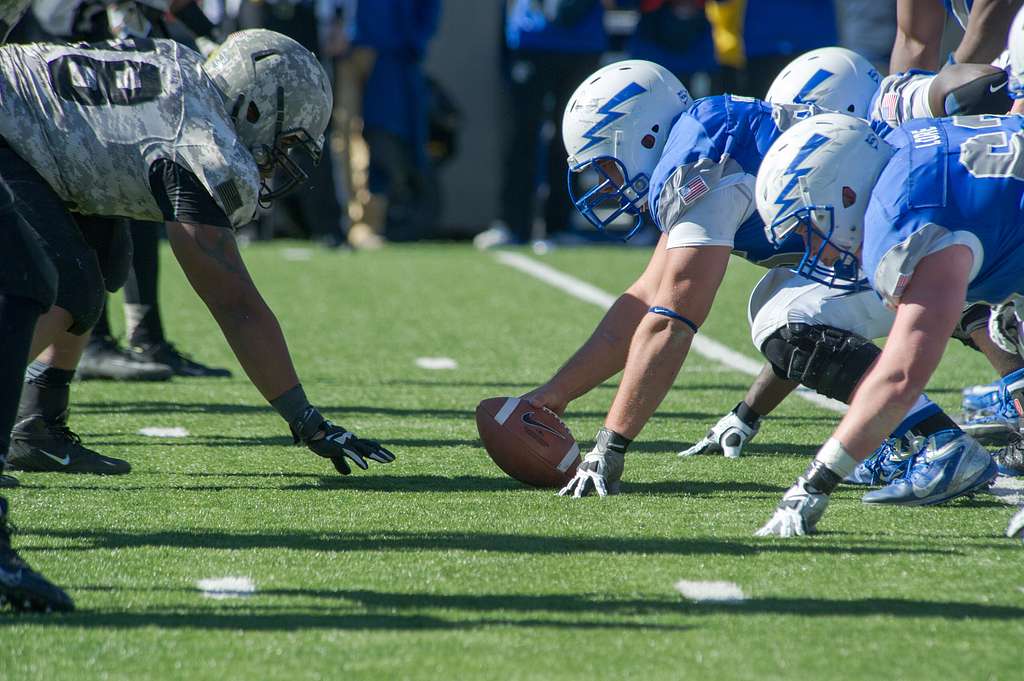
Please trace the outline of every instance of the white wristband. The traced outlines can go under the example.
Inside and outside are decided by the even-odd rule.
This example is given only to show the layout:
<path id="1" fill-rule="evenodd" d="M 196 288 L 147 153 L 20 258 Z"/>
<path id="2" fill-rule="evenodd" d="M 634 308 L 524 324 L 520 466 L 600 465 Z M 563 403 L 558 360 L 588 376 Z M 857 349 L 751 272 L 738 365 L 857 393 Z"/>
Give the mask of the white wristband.
<path id="1" fill-rule="evenodd" d="M 834 438 L 830 438 L 819 450 L 815 459 L 823 464 L 830 470 L 841 478 L 845 478 L 851 474 L 859 463 L 848 453 L 842 443 Z"/>

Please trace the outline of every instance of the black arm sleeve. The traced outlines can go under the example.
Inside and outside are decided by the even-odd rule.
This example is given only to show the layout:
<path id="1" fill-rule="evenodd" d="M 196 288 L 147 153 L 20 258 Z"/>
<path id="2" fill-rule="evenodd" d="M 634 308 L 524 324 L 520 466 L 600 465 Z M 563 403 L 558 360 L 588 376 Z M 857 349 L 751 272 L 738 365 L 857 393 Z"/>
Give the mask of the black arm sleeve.
<path id="1" fill-rule="evenodd" d="M 231 228 L 230 220 L 195 175 L 180 165 L 167 159 L 159 159 L 151 165 L 149 177 L 151 192 L 161 211 L 165 221 L 202 224 Z"/>

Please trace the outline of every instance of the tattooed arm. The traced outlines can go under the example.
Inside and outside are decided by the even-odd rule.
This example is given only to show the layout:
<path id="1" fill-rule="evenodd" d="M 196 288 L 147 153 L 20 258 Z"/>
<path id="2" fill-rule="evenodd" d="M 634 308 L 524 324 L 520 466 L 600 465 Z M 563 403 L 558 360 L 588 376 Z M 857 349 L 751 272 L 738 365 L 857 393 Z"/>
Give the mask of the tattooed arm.
<path id="1" fill-rule="evenodd" d="M 232 230 L 221 227 L 174 222 L 167 222 L 168 238 L 174 254 L 191 285 L 210 310 L 239 361 L 252 382 L 268 401 L 278 397 L 299 383 L 282 331 L 274 314 L 263 299 L 252 280 L 241 257 Z"/>

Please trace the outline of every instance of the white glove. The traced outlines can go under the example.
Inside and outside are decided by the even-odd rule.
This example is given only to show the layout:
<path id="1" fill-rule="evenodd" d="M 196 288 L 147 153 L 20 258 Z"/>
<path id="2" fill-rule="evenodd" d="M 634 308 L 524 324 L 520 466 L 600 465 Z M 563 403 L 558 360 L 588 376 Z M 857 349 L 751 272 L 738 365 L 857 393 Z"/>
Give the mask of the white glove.
<path id="1" fill-rule="evenodd" d="M 752 427 L 743 422 L 734 412 L 730 412 L 715 424 L 704 438 L 689 448 L 679 453 L 678 456 L 685 457 L 696 455 L 723 452 L 725 457 L 734 459 L 740 457 L 742 449 L 759 431 L 760 420 Z"/>
<path id="2" fill-rule="evenodd" d="M 784 495 L 771 519 L 755 533 L 755 536 L 776 536 L 785 538 L 800 535 L 813 534 L 816 530 L 816 524 L 823 514 L 828 504 L 829 496 L 807 487 L 805 479 L 801 478 Z"/>
<path id="3" fill-rule="evenodd" d="M 596 448 L 586 455 L 578 467 L 575 476 L 558 493 L 559 497 L 571 494 L 573 498 L 578 498 L 588 495 L 592 488 L 601 497 L 618 493 L 624 466 L 624 454 L 609 450 L 602 452 Z"/>
<path id="4" fill-rule="evenodd" d="M 1023 508 L 1017 512 L 1010 521 L 1006 533 L 1007 537 L 1012 538 L 1016 538 L 1024 540 L 1024 508 Z"/>

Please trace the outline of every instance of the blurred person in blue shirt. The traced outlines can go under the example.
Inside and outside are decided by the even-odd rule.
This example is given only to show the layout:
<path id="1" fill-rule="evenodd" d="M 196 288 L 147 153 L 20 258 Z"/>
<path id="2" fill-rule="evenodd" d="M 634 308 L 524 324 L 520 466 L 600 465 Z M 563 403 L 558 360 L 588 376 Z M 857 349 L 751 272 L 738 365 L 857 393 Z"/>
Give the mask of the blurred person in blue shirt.
<path id="1" fill-rule="evenodd" d="M 506 0 L 502 70 L 505 78 L 507 101 L 503 114 L 504 134 L 500 220 L 490 229 L 478 235 L 475 242 L 478 247 L 485 248 L 511 243 L 526 243 L 531 239 L 539 186 L 543 176 L 548 179 L 549 190 L 543 206 L 543 216 L 548 238 L 568 227 L 571 207 L 564 179 L 567 170 L 565 153 L 561 145 L 561 116 L 569 98 L 581 80 L 594 71 L 607 47 L 607 37 L 604 26 L 605 5 L 612 6 L 610 0 Z M 541 133 L 547 121 L 554 125 L 554 136 L 542 140 Z"/>
<path id="2" fill-rule="evenodd" d="M 629 58 L 652 61 L 669 69 L 692 93 L 695 89 L 692 82 L 693 75 L 697 73 L 714 73 L 717 69 L 710 24 L 705 16 L 705 0 L 633 0 L 640 13 L 638 24 L 628 43 Z M 628 3 L 620 0 L 617 5 L 624 8 Z"/>

